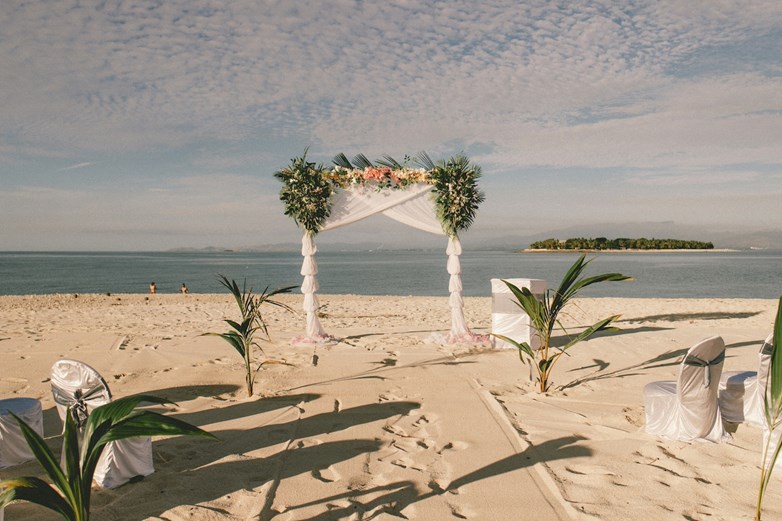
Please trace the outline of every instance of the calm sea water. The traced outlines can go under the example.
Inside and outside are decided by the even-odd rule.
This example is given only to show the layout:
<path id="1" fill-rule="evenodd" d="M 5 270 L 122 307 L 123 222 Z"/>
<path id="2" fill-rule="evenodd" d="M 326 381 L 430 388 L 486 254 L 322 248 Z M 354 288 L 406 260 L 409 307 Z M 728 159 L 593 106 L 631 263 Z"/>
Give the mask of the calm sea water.
<path id="1" fill-rule="evenodd" d="M 36 253 L 0 252 L 0 295 L 63 293 L 146 293 L 151 280 L 156 282 L 159 293 L 175 293 L 184 281 L 193 293 L 225 292 L 216 279 L 218 272 L 241 282 L 244 278 L 255 290 L 301 284 L 299 253 L 93 253 Z M 782 251 L 765 251 L 669 253 L 609 253 L 596 255 L 586 274 L 618 272 L 635 277 L 633 282 L 605 283 L 586 290 L 584 296 L 707 298 L 778 298 L 782 293 Z M 440 251 L 321 252 L 317 256 L 321 294 L 401 295 L 447 295 L 446 255 Z M 490 278 L 535 278 L 547 280 L 550 287 L 560 280 L 578 254 L 521 254 L 503 251 L 465 251 L 462 257 L 464 295 L 469 296 L 490 296 Z"/>

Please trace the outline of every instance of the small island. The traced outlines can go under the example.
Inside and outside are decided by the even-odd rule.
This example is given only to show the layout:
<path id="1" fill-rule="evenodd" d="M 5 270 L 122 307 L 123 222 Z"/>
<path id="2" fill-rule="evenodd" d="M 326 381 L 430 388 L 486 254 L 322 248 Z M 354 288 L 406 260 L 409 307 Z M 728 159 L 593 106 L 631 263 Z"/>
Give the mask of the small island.
<path id="1" fill-rule="evenodd" d="M 552 238 L 532 243 L 526 251 L 559 251 L 563 250 L 578 251 L 622 251 L 677 250 L 714 250 L 713 242 L 706 242 L 689 240 L 671 239 L 624 238 L 610 239 L 603 237 L 595 238 L 571 238 L 564 240 Z"/>

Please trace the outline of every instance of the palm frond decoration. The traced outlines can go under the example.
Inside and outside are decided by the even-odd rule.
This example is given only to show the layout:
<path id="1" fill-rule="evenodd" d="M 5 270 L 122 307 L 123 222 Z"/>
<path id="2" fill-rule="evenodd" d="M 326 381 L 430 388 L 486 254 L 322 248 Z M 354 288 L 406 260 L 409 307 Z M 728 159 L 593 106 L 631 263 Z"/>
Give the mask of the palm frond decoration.
<path id="1" fill-rule="evenodd" d="M 355 168 L 362 169 L 367 168 L 371 168 L 374 166 L 370 160 L 363 154 L 357 154 L 353 159 L 353 163 L 355 166 Z"/>
<path id="2" fill-rule="evenodd" d="M 347 169 L 352 169 L 353 167 L 346 155 L 343 153 L 338 153 L 332 160 L 333 164 L 339 167 Z"/>
<path id="3" fill-rule="evenodd" d="M 415 163 L 424 168 L 428 170 L 435 170 L 435 164 L 425 151 L 420 151 L 415 158 Z"/>
<path id="4" fill-rule="evenodd" d="M 399 170 L 403 168 L 403 165 L 401 164 L 392 157 L 386 154 L 385 154 L 382 159 L 376 160 L 377 165 L 386 166 L 390 168 Z"/>

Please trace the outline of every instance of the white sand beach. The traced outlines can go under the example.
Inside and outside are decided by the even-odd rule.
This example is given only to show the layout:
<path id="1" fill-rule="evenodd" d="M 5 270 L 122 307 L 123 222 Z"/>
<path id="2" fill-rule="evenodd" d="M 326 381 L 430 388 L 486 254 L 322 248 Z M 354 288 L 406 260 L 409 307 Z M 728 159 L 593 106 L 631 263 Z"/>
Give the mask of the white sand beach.
<path id="1" fill-rule="evenodd" d="M 225 341 L 201 333 L 225 331 L 224 318 L 236 318 L 235 304 L 228 295 L 57 295 L 0 298 L 0 398 L 23 396 L 41 399 L 47 443 L 59 451 L 61 429 L 48 383 L 49 368 L 58 358 L 76 358 L 100 370 L 116 397 L 144 392 L 168 398 L 178 405 L 158 408 L 216 434 L 218 442 L 197 438 L 154 439 L 155 474 L 113 490 L 96 489 L 93 495 L 93 520 L 400 520 L 617 520 L 632 517 L 657 520 L 752 520 L 759 477 L 761 430 L 744 425 L 732 426 L 733 440 L 723 444 L 671 442 L 643 432 L 643 386 L 650 381 L 675 378 L 681 354 L 699 339 L 719 333 L 728 344 L 725 370 L 755 370 L 757 349 L 773 326 L 776 300 L 578 298 L 567 317 L 569 326 L 585 325 L 612 314 L 621 314 L 618 331 L 575 346 L 554 373 L 554 391 L 538 394 L 516 352 L 464 346 L 445 347 L 427 343 L 429 335 L 449 329 L 450 313 L 446 298 L 323 295 L 325 329 L 343 342 L 328 346 L 291 347 L 290 339 L 302 333 L 304 318 L 270 307 L 265 311 L 275 343 L 264 346 L 266 358 L 285 361 L 288 365 L 270 365 L 259 372 L 254 398 L 246 397 L 242 360 Z M 491 299 L 466 297 L 466 316 L 475 333 L 490 333 Z M 58 519 L 55 514 L 33 505 L 18 502 L 6 508 L 6 521 Z M 782 519 L 782 472 L 768 489 L 763 519 Z M 0 471 L 0 476 L 42 475 L 34 461 Z M 299 310 L 300 294 L 281 298 Z"/>

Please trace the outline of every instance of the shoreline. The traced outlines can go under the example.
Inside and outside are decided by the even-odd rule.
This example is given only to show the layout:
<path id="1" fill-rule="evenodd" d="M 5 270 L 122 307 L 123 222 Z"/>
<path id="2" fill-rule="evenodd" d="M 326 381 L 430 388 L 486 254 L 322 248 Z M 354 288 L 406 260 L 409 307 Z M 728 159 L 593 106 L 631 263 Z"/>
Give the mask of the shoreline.
<path id="1" fill-rule="evenodd" d="M 190 301 L 197 301 L 201 298 L 206 299 L 220 298 L 233 302 L 233 296 L 226 292 L 222 293 L 191 293 L 184 295 L 174 292 L 159 292 L 154 295 L 139 293 L 52 293 L 9 295 L 0 295 L 0 303 L 3 299 L 16 300 L 25 300 L 48 299 L 60 302 L 78 302 L 78 299 L 95 301 L 101 299 L 120 301 L 125 297 L 129 301 L 144 301 L 148 303 L 153 303 L 157 300 L 161 302 L 172 303 L 186 303 Z M 654 300 L 695 301 L 724 300 L 743 300 L 774 301 L 776 297 L 726 296 L 623 296 L 612 295 L 596 296 L 586 295 L 578 299 L 595 300 L 613 299 L 620 300 L 640 300 L 649 301 Z M 345 293 L 323 293 L 317 292 L 318 298 L 327 298 L 340 299 L 351 298 L 372 300 L 381 299 L 401 300 L 406 299 L 442 299 L 447 301 L 449 297 L 445 295 L 369 295 Z M 299 291 L 281 297 L 276 295 L 276 300 L 300 300 L 304 297 Z M 492 299 L 492 295 L 464 295 L 462 299 L 471 300 Z"/>

